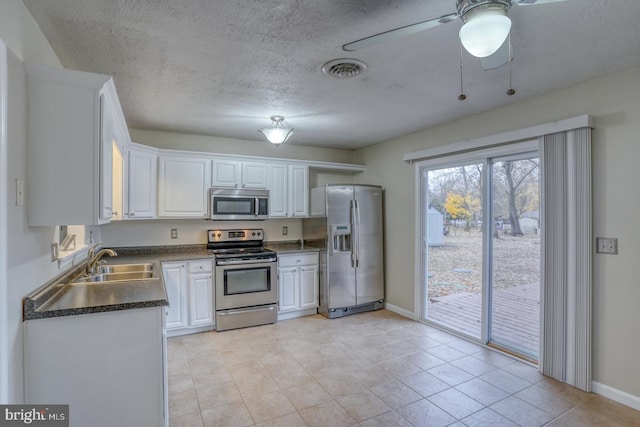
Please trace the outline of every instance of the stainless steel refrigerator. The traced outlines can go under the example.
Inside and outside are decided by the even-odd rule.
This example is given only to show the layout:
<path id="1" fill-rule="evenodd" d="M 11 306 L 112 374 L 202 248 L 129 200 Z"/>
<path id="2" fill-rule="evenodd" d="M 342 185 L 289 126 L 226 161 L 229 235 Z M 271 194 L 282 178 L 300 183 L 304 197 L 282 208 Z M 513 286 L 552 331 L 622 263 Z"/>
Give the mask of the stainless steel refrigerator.
<path id="1" fill-rule="evenodd" d="M 331 185 L 312 189 L 312 199 L 311 214 L 318 217 L 303 220 L 303 237 L 306 243 L 321 247 L 320 298 L 319 312 L 329 318 L 341 317 L 348 314 L 384 308 L 383 229 L 383 192 L 381 187 L 368 185 Z"/>

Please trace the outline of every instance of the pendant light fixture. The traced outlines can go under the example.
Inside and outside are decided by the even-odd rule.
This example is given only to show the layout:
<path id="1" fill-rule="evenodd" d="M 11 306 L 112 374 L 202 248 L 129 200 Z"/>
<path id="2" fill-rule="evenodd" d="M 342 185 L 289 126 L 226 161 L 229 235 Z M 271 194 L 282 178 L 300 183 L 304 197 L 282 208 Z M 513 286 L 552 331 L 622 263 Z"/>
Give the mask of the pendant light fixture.
<path id="1" fill-rule="evenodd" d="M 258 131 L 263 134 L 266 139 L 272 144 L 278 146 L 287 141 L 293 132 L 293 129 L 285 127 L 283 122 L 285 118 L 282 116 L 277 115 L 275 116 L 271 116 L 270 118 L 272 122 L 270 126 L 263 129 L 259 129 Z"/>
<path id="2" fill-rule="evenodd" d="M 508 8 L 504 4 L 497 2 L 492 2 L 487 4 L 478 6 L 470 10 L 462 16 L 464 23 L 459 33 L 460 41 L 467 51 L 473 56 L 482 58 L 490 56 L 498 50 L 506 40 L 511 28 L 511 19 L 507 16 Z"/>

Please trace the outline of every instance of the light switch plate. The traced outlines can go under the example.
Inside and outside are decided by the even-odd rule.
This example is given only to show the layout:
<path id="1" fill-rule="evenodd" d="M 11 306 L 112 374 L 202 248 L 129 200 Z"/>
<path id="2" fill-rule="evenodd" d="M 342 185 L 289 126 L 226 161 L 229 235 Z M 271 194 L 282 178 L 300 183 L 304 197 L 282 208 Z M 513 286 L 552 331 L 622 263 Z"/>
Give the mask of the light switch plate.
<path id="1" fill-rule="evenodd" d="M 618 238 L 611 238 L 597 237 L 596 240 L 596 253 L 609 254 L 618 254 Z"/>
<path id="2" fill-rule="evenodd" d="M 51 246 L 51 262 L 57 261 L 59 257 L 58 244 L 58 243 L 52 243 Z"/>
<path id="3" fill-rule="evenodd" d="M 177 228 L 172 228 L 171 231 L 171 239 L 177 239 L 178 237 L 178 232 Z"/>

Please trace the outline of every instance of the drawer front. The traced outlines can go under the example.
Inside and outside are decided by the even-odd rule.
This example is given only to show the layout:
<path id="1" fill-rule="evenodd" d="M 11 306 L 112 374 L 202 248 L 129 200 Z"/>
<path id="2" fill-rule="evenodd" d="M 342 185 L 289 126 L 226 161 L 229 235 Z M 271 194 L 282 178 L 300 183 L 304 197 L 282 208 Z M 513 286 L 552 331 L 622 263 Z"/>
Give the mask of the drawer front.
<path id="1" fill-rule="evenodd" d="M 189 264 L 189 273 L 207 272 L 211 272 L 212 270 L 212 264 L 213 266 L 212 260 L 204 260 L 200 261 L 190 261 Z"/>
<path id="2" fill-rule="evenodd" d="M 288 267 L 304 265 L 318 265 L 318 253 L 304 253 L 302 254 L 296 254 L 278 255 L 278 263 L 279 267 Z"/>

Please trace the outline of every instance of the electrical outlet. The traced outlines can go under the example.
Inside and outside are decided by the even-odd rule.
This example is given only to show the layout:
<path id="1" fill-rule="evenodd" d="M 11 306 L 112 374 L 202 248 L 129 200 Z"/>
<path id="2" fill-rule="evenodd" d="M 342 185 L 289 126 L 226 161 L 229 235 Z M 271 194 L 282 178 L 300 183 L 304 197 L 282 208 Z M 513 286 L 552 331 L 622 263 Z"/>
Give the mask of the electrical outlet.
<path id="1" fill-rule="evenodd" d="M 288 228 L 287 226 L 283 226 L 282 229 L 282 235 L 288 235 Z"/>
<path id="2" fill-rule="evenodd" d="M 609 254 L 618 254 L 618 238 L 606 238 L 600 237 L 596 239 L 596 253 Z"/>
<path id="3" fill-rule="evenodd" d="M 171 239 L 177 239 L 178 237 L 178 232 L 177 228 L 173 228 L 172 230 L 171 228 Z"/>
<path id="4" fill-rule="evenodd" d="M 21 179 L 16 179 L 16 205 L 19 206 L 23 206 L 24 204 L 24 181 Z"/>

